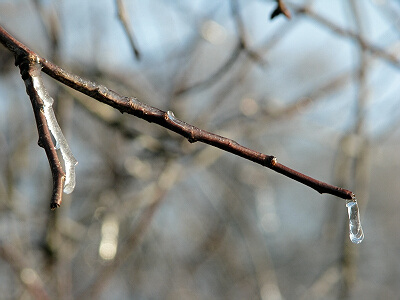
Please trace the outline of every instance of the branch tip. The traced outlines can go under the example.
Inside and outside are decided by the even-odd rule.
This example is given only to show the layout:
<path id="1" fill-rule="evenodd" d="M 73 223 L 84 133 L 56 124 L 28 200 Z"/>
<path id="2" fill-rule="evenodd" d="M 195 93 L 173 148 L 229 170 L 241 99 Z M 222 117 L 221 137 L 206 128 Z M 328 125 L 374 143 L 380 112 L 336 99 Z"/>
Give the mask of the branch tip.
<path id="1" fill-rule="evenodd" d="M 61 204 L 55 203 L 51 203 L 50 205 L 50 209 L 53 211 L 61 206 L 59 205 Z"/>

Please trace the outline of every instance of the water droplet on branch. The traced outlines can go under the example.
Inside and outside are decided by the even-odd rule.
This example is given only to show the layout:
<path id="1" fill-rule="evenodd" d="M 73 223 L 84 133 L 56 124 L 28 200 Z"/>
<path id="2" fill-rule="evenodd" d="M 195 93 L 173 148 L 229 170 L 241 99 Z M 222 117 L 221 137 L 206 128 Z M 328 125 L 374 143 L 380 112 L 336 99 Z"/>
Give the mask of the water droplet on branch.
<path id="1" fill-rule="evenodd" d="M 346 200 L 346 206 L 348 210 L 349 222 L 349 235 L 350 239 L 353 243 L 358 244 L 362 242 L 364 238 L 364 235 L 361 224 L 360 219 L 359 209 L 358 205 L 357 200 L 353 194 L 353 196 L 351 200 Z"/>

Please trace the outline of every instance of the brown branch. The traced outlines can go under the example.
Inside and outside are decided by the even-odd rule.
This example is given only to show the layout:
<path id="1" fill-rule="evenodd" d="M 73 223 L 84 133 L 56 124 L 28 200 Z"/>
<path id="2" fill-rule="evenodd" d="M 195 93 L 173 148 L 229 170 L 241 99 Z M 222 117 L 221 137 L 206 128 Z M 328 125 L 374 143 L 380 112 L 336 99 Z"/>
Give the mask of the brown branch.
<path id="1" fill-rule="evenodd" d="M 337 196 L 344 199 L 351 199 L 353 194 L 351 191 L 322 182 L 280 164 L 274 156 L 261 153 L 245 147 L 230 139 L 205 131 L 178 119 L 170 111 L 166 112 L 141 102 L 133 97 L 122 96 L 104 86 L 95 83 L 68 72 L 58 66 L 35 54 L 16 40 L 0 26 L 0 40 L 8 48 L 15 53 L 24 53 L 34 55 L 39 60 L 43 67 L 44 72 L 55 79 L 68 86 L 117 109 L 122 113 L 127 113 L 157 124 L 181 135 L 186 138 L 192 143 L 197 141 L 205 143 L 239 156 L 271 169 L 288 177 L 312 188 L 320 193 L 326 193 Z"/>

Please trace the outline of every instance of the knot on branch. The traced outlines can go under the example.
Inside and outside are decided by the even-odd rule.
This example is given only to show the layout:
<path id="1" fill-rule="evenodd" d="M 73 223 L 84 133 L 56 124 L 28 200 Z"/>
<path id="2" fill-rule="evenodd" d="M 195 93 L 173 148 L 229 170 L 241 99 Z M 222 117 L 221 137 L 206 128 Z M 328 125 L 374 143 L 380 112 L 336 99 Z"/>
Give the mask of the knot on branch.
<path id="1" fill-rule="evenodd" d="M 265 160 L 265 166 L 266 166 L 270 168 L 274 167 L 278 162 L 277 163 L 277 158 L 274 156 L 270 156 L 272 155 L 268 156 L 267 156 Z"/>

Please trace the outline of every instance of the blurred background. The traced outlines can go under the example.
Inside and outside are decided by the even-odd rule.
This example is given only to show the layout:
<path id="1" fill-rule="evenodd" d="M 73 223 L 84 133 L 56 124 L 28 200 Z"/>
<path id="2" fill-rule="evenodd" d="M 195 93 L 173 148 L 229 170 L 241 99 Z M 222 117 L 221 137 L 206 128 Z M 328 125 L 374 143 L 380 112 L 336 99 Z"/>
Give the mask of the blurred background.
<path id="1" fill-rule="evenodd" d="M 259 165 L 200 143 L 191 144 L 173 132 L 118 111 L 74 91 L 43 74 L 45 85 L 54 99 L 57 118 L 78 161 L 76 189 L 71 195 L 64 195 L 61 207 L 54 212 L 49 209 L 52 184 L 51 174 L 45 153 L 37 144 L 38 136 L 30 102 L 12 55 L 0 45 L 0 291 L 2 299 L 378 299 L 397 299 L 400 292 L 399 186 L 400 96 L 400 3 L 394 0 L 346 1 L 284 1 L 292 15 L 291 21 L 282 15 L 269 19 L 277 4 L 271 0 L 174 1 L 69 0 L 0 0 L 0 24 L 14 36 L 40 55 L 74 73 L 163 110 L 172 110 L 178 118 L 203 129 L 235 140 L 247 147 L 277 157 L 279 162 L 315 178 L 354 191 L 359 202 L 365 238 L 359 246 L 350 243 L 345 200 L 324 195 Z"/>

